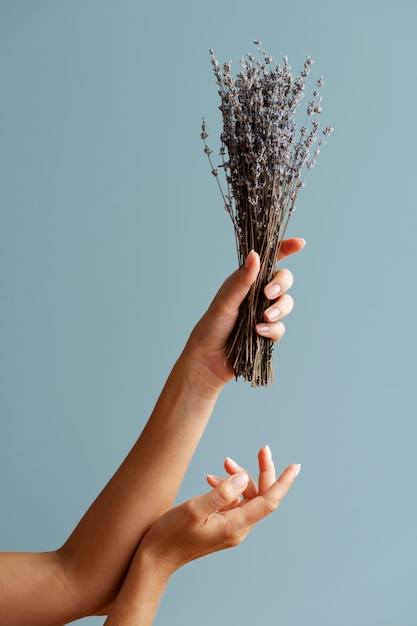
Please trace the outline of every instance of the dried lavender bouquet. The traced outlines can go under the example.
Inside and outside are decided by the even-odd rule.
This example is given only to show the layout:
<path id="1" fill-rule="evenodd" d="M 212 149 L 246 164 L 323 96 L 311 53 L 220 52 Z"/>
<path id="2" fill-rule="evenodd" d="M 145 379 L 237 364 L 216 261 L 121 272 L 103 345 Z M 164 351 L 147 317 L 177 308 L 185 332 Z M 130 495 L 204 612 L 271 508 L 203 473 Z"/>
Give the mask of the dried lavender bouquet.
<path id="1" fill-rule="evenodd" d="M 295 117 L 297 109 L 304 94 L 306 79 L 313 61 L 308 57 L 300 74 L 294 78 L 286 56 L 282 65 L 272 64 L 272 60 L 260 46 L 261 42 L 254 40 L 260 59 L 251 54 L 240 61 L 241 70 L 235 78 L 231 73 L 231 62 L 225 62 L 221 67 L 210 49 L 211 61 L 220 95 L 223 126 L 220 151 L 221 163 L 217 168 L 213 163 L 212 152 L 206 142 L 208 136 L 204 118 L 201 135 L 213 174 L 216 178 L 227 210 L 233 223 L 240 268 L 252 249 L 260 254 L 261 266 L 258 277 L 241 307 L 238 320 L 230 337 L 227 357 L 237 377 L 241 376 L 255 386 L 267 386 L 273 379 L 272 341 L 260 336 L 254 331 L 255 324 L 263 319 L 263 313 L 267 305 L 263 292 L 264 287 L 273 278 L 281 244 L 300 188 L 305 186 L 304 177 L 306 171 L 314 167 L 320 148 L 333 129 L 329 126 L 325 128 L 312 155 L 311 148 L 316 143 L 319 125 L 317 117 L 321 112 L 321 97 L 317 89 L 323 85 L 323 77 L 318 79 L 311 99 L 308 103 L 305 124 L 297 131 Z M 226 187 L 224 192 L 219 179 L 219 167 L 224 171 Z"/>

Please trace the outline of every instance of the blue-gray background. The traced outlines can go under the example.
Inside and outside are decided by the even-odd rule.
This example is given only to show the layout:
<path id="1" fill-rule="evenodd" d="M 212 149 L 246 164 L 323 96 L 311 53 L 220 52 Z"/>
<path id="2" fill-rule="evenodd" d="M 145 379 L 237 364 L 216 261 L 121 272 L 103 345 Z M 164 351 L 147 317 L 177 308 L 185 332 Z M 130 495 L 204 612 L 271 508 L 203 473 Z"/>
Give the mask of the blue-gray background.
<path id="1" fill-rule="evenodd" d="M 242 383 L 231 383 L 222 395 L 181 490 L 181 500 L 205 491 L 205 472 L 221 473 L 224 456 L 230 455 L 255 472 L 257 448 L 269 442 L 280 469 L 289 462 L 302 462 L 301 476 L 279 511 L 256 529 L 241 547 L 191 564 L 173 577 L 156 619 L 156 624 L 269 623 L 291 626 L 412 626 L 417 620 L 415 585 L 416 537 L 415 470 L 416 412 L 415 235 L 417 228 L 415 192 L 417 6 L 413 0 L 381 1 L 256 2 L 180 0 L 176 2 L 117 0 L 0 1 L 1 401 L 1 550 L 45 550 L 60 545 L 124 457 L 144 425 L 172 363 L 220 283 L 236 266 L 233 233 L 202 149 L 199 125 L 204 114 L 214 148 L 220 127 L 218 98 L 208 55 L 211 46 L 219 60 L 239 60 L 258 38 L 277 61 L 286 53 L 296 73 L 308 54 L 315 60 L 311 77 L 325 76 L 323 122 L 336 128 L 307 181 L 289 232 L 307 238 L 306 250 L 286 263 L 297 279 L 292 291 L 297 307 L 287 322 L 287 334 L 275 352 L 276 380 L 270 389 L 255 390 Z M 102 624 L 103 618 L 88 618 L 82 624 Z"/>

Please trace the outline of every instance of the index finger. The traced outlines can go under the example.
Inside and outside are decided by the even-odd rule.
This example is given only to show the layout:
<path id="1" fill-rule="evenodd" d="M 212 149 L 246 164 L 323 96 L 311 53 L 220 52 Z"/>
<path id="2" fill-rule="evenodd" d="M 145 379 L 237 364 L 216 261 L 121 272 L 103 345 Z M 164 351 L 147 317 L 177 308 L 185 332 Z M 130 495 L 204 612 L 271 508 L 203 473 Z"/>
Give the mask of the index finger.
<path id="1" fill-rule="evenodd" d="M 293 254 L 303 249 L 306 243 L 304 239 L 300 238 L 290 238 L 282 241 L 281 243 L 278 256 L 278 261 Z"/>

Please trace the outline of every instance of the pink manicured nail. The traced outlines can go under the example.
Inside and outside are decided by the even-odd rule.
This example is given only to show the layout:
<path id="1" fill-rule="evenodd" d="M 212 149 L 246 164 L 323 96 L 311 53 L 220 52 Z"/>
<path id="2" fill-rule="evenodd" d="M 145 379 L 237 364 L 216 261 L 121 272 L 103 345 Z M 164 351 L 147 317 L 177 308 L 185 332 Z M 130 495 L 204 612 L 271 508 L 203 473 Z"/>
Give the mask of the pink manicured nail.
<path id="1" fill-rule="evenodd" d="M 234 485 L 239 489 L 241 489 L 245 487 L 248 483 L 249 482 L 249 478 L 247 474 L 245 473 L 239 473 L 232 476 L 231 480 Z"/>
<path id="2" fill-rule="evenodd" d="M 274 307 L 266 311 L 266 315 L 269 320 L 272 321 L 278 319 L 281 313 L 280 309 L 276 307 Z"/>
<path id="3" fill-rule="evenodd" d="M 272 299 L 276 298 L 281 291 L 281 286 L 275 283 L 269 286 L 265 289 L 265 293 L 268 298 Z"/>
<path id="4" fill-rule="evenodd" d="M 262 335 L 266 335 L 270 333 L 270 326 L 266 324 L 258 324 L 256 327 L 257 332 Z"/>
<path id="5" fill-rule="evenodd" d="M 301 467 L 301 465 L 300 464 L 296 464 L 296 465 L 294 469 L 294 478 L 295 478 L 299 475 Z"/>
<path id="6" fill-rule="evenodd" d="M 207 474 L 207 479 L 214 483 L 219 484 L 223 479 L 215 475 Z"/>
<path id="7" fill-rule="evenodd" d="M 227 457 L 226 460 L 228 463 L 230 465 L 234 467 L 238 470 L 239 470 L 240 466 L 232 459 L 229 457 Z"/>
<path id="8" fill-rule="evenodd" d="M 251 267 L 250 266 L 253 260 L 254 251 L 252 249 L 247 256 L 245 260 L 245 268 Z"/>

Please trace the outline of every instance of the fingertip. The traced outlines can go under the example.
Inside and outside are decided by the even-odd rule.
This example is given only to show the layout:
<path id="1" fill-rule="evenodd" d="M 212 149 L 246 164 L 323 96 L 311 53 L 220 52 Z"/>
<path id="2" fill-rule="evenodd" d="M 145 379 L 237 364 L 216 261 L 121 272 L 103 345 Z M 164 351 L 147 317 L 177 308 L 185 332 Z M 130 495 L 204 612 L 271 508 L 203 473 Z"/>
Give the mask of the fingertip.
<path id="1" fill-rule="evenodd" d="M 278 261 L 285 257 L 289 256 L 300 251 L 305 247 L 306 243 L 305 239 L 301 238 L 290 238 L 282 241 L 278 257 Z"/>
<path id="2" fill-rule="evenodd" d="M 252 249 L 246 257 L 244 265 L 245 269 L 251 269 L 258 260 L 259 262 L 259 255 Z"/>
<path id="3" fill-rule="evenodd" d="M 260 269 L 260 259 L 259 254 L 252 249 L 249 253 L 245 260 L 244 266 L 245 278 L 245 282 L 249 287 L 255 281 Z"/>
<path id="4" fill-rule="evenodd" d="M 301 464 L 296 464 L 294 465 L 295 469 L 294 472 L 295 478 L 299 475 L 301 468 Z"/>
<path id="5" fill-rule="evenodd" d="M 239 307 L 246 296 L 252 285 L 255 281 L 260 269 L 260 259 L 258 254 L 252 249 L 245 260 L 244 265 L 235 270 L 223 284 L 216 296 L 213 302 L 223 301 L 223 307 L 227 302 L 227 309 L 235 312 Z"/>
<path id="6" fill-rule="evenodd" d="M 222 482 L 223 479 L 215 475 L 207 474 L 206 477 L 206 479 L 209 485 L 213 487 L 215 487 Z"/>
<path id="7" fill-rule="evenodd" d="M 239 471 L 241 468 L 236 461 L 235 461 L 229 457 L 226 457 L 224 464 L 225 468 L 229 470 L 233 470 L 235 473 Z"/>
<path id="8" fill-rule="evenodd" d="M 301 468 L 301 464 L 292 464 L 287 470 L 287 477 L 292 481 L 296 479 L 300 472 Z"/>
<path id="9" fill-rule="evenodd" d="M 301 250 L 305 247 L 306 243 L 306 239 L 299 237 L 295 238 L 294 238 L 287 240 L 286 245 L 287 248 L 289 253 L 293 253 L 297 252 Z"/>
<path id="10" fill-rule="evenodd" d="M 269 338 L 274 342 L 278 341 L 284 336 L 285 332 L 285 325 L 281 321 L 269 324 L 263 323 L 257 324 L 255 328 L 258 335 Z"/>
<path id="11" fill-rule="evenodd" d="M 265 458 L 270 461 L 272 460 L 272 453 L 269 445 L 268 444 L 264 446 L 259 450 L 258 457 L 259 459 L 264 458 Z"/>
<path id="12" fill-rule="evenodd" d="M 282 472 L 277 481 L 285 491 L 285 493 L 288 491 L 299 474 L 300 473 L 301 465 L 299 464 L 293 464 L 289 466 Z"/>

